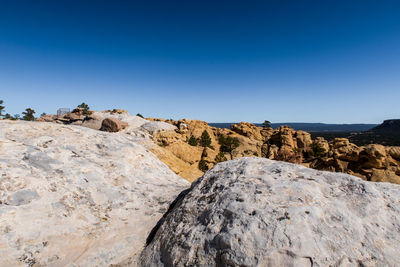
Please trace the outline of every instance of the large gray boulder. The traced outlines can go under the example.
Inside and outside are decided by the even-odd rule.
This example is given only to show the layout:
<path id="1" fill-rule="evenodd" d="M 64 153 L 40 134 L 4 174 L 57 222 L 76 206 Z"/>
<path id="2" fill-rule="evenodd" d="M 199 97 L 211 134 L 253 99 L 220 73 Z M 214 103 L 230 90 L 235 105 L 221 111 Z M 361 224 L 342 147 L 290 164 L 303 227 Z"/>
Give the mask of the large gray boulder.
<path id="1" fill-rule="evenodd" d="M 146 248 L 142 251 L 140 265 L 145 266 L 400 266 L 400 185 L 367 182 L 349 175 L 312 170 L 298 165 L 257 158 L 241 158 L 218 164 L 195 183 L 187 194 L 176 201 L 148 237 Z"/>

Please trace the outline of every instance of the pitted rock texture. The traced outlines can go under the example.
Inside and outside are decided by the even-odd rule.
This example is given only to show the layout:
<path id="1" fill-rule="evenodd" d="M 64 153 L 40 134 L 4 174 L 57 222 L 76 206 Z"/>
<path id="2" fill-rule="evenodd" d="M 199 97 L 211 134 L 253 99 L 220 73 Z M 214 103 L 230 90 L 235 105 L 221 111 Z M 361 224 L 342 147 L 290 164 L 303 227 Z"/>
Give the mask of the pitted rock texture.
<path id="1" fill-rule="evenodd" d="M 146 142 L 138 136 L 122 133 L 109 133 L 78 126 L 41 122 L 7 121 L 0 121 L 0 266 L 105 266 L 122 261 L 129 257 L 134 260 L 144 246 L 146 237 L 152 228 L 180 192 L 190 184 L 172 172 L 148 150 L 138 143 Z"/>
<path id="2" fill-rule="evenodd" d="M 149 236 L 147 246 L 141 254 L 140 265 L 145 266 L 398 266 L 400 259 L 400 186 L 392 184 L 367 182 L 356 177 L 345 174 L 319 171 L 293 164 L 258 158 L 242 158 L 218 164 L 195 183 L 185 197 L 180 199 L 154 230 L 155 235 Z"/>

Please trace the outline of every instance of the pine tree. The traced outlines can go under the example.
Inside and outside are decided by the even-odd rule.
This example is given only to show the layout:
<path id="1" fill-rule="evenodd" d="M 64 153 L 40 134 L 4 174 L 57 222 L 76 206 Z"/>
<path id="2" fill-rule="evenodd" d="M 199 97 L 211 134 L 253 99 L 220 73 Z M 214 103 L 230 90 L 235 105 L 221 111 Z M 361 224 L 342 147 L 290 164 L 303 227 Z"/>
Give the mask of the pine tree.
<path id="1" fill-rule="evenodd" d="M 272 127 L 271 126 L 271 122 L 267 120 L 265 120 L 262 124 L 264 128 Z"/>
<path id="2" fill-rule="evenodd" d="M 6 106 L 2 106 L 3 102 L 4 104 L 3 100 L 0 100 L 0 117 L 4 115 L 2 113 L 5 107 Z"/>
<path id="3" fill-rule="evenodd" d="M 315 157 L 319 157 L 323 156 L 326 152 L 325 150 L 319 142 L 313 141 L 311 145 L 310 144 L 310 149 L 309 153 L 310 155 Z"/>
<path id="4" fill-rule="evenodd" d="M 238 138 L 229 136 L 225 137 L 221 135 L 218 140 L 220 145 L 221 145 L 220 150 L 221 152 L 225 152 L 230 154 L 231 159 L 233 159 L 233 150 L 239 147 L 240 143 Z"/>
<path id="5" fill-rule="evenodd" d="M 35 118 L 33 114 L 36 112 L 33 109 L 29 108 L 28 108 L 25 110 L 26 111 L 21 113 L 24 115 L 22 119 L 28 121 L 33 121 Z"/>
<path id="6" fill-rule="evenodd" d="M 211 138 L 207 131 L 205 130 L 204 130 L 200 138 L 200 146 L 205 147 L 210 147 L 211 145 Z"/>
<path id="7" fill-rule="evenodd" d="M 193 146 L 197 146 L 198 144 L 198 142 L 196 138 L 192 135 L 189 140 L 188 143 L 189 145 Z"/>
<path id="8" fill-rule="evenodd" d="M 82 109 L 82 113 L 83 115 L 87 115 L 91 113 L 89 112 L 90 108 L 87 104 L 83 102 L 83 103 L 77 106 L 78 108 Z"/>

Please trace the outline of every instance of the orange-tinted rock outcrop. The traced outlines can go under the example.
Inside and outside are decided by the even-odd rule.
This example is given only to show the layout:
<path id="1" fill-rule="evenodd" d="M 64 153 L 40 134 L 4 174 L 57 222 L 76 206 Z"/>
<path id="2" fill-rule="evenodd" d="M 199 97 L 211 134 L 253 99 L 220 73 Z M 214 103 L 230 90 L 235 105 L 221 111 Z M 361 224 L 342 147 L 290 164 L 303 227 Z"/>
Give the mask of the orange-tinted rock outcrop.
<path id="1" fill-rule="evenodd" d="M 163 148 L 181 160 L 185 166 L 185 170 L 175 171 L 186 178 L 192 180 L 199 176 L 199 164 L 203 159 L 209 169 L 220 161 L 220 152 L 227 159 L 251 156 L 255 156 L 301 164 L 314 169 L 348 173 L 370 181 L 388 182 L 400 184 L 400 147 L 388 147 L 376 144 L 364 146 L 357 146 L 345 138 L 336 138 L 330 142 L 321 137 L 312 140 L 310 133 L 302 131 L 296 131 L 287 126 L 282 126 L 277 129 L 258 127 L 253 124 L 244 122 L 231 125 L 231 129 L 223 129 L 209 126 L 205 121 L 183 119 L 178 121 L 170 120 L 162 120 L 177 127 L 176 131 L 162 131 L 153 134 L 153 139 Z M 222 152 L 218 140 L 220 136 L 228 136 L 239 139 L 239 146 L 230 153 Z M 202 148 L 199 144 L 194 146 L 189 144 L 189 140 L 192 136 L 199 141 L 204 130 L 208 133 L 211 139 L 211 146 Z M 161 120 L 152 118 L 148 120 Z"/>

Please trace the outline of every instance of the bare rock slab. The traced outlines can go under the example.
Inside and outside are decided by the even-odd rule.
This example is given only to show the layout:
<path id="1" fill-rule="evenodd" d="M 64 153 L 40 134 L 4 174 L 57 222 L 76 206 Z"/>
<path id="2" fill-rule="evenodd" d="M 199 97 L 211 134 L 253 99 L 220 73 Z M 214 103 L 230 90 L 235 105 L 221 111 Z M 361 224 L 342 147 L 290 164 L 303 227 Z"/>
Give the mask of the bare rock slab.
<path id="1" fill-rule="evenodd" d="M 190 184 L 172 172 L 150 152 L 138 143 L 141 139 L 127 134 L 102 132 L 84 127 L 42 122 L 0 121 L 0 266 L 108 266 L 128 258 L 134 261 L 144 246 L 147 235 L 168 208 L 169 204 L 183 190 Z"/>
<path id="2" fill-rule="evenodd" d="M 293 164 L 258 158 L 241 158 L 219 164 L 192 185 L 191 189 L 184 197 L 180 198 L 154 229 L 142 254 L 140 264 L 144 266 L 399 266 L 400 259 L 400 185 L 368 182 L 346 174 L 319 171 Z"/>

